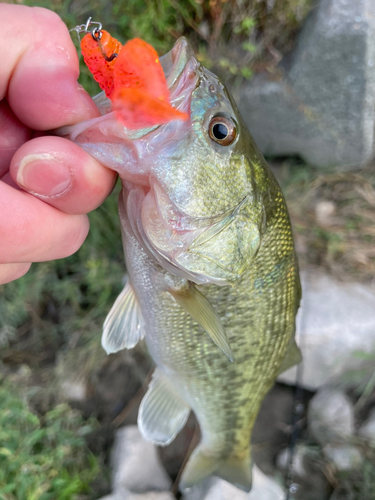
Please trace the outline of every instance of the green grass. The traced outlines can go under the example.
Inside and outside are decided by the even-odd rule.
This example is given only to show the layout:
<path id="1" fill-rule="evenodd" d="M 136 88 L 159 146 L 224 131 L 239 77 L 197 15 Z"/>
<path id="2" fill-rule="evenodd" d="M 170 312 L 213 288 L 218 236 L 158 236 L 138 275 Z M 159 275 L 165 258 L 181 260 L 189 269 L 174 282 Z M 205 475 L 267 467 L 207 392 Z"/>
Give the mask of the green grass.
<path id="1" fill-rule="evenodd" d="M 373 450 L 363 462 L 359 469 L 348 472 L 339 472 L 336 477 L 338 485 L 334 494 L 333 499 L 358 500 L 375 500 L 375 450 Z"/>
<path id="2" fill-rule="evenodd" d="M 88 450 L 83 436 L 92 430 L 93 423 L 84 421 L 66 405 L 59 405 L 41 417 L 30 411 L 24 398 L 17 394 L 17 387 L 1 380 L 0 385 L 0 498 L 4 500 L 68 500 L 81 499 L 90 492 L 90 482 L 97 476 L 99 469 L 97 460 Z"/>

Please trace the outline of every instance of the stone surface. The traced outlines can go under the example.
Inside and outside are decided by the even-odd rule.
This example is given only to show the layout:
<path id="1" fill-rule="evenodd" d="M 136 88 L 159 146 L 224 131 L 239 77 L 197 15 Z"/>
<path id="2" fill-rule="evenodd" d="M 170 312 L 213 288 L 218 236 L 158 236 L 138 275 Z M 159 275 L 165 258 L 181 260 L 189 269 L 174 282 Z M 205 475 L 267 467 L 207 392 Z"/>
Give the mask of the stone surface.
<path id="1" fill-rule="evenodd" d="M 253 468 L 253 483 L 251 493 L 247 493 L 237 488 L 231 484 L 219 478 L 212 478 L 193 488 L 184 495 L 184 500 L 285 500 L 285 493 L 279 484 L 273 479 L 265 474 L 255 465 Z"/>
<path id="2" fill-rule="evenodd" d="M 342 442 L 354 434 L 354 409 L 348 397 L 341 390 L 327 389 L 322 389 L 311 399 L 308 410 L 308 427 L 310 432 L 317 442 L 324 446 L 328 443 Z"/>
<path id="3" fill-rule="evenodd" d="M 356 447 L 349 445 L 328 445 L 323 448 L 323 450 L 327 458 L 332 461 L 336 468 L 340 471 L 348 471 L 359 468 L 363 461 L 360 451 Z"/>
<path id="4" fill-rule="evenodd" d="M 155 492 L 141 493 L 139 494 L 130 492 L 125 489 L 119 489 L 111 494 L 101 498 L 100 500 L 175 500 L 175 497 L 171 493 L 167 492 Z"/>
<path id="5" fill-rule="evenodd" d="M 164 469 L 159 459 L 156 447 L 142 438 L 140 434 L 137 426 L 128 426 L 120 429 L 116 432 L 115 442 L 112 454 L 112 467 L 113 473 L 112 486 L 115 491 L 122 488 L 134 493 L 142 493 L 152 491 L 168 491 L 171 487 L 171 480 Z"/>
<path id="6" fill-rule="evenodd" d="M 284 500 L 285 496 L 285 492 L 277 482 L 272 478 L 264 474 L 258 467 L 254 466 L 253 469 L 253 484 L 251 492 L 247 495 L 247 500 Z M 215 497 L 213 497 L 209 500 L 215 500 Z M 232 497 L 228 497 L 228 500 L 232 500 Z"/>
<path id="7" fill-rule="evenodd" d="M 363 438 L 374 443 L 375 445 L 375 408 L 374 408 L 371 413 L 368 419 L 363 423 L 358 432 L 358 435 Z"/>
<path id="8" fill-rule="evenodd" d="M 349 166 L 358 166 L 373 156 L 374 139 L 375 107 L 375 2 L 371 0 L 321 0 L 308 18 L 300 33 L 294 51 L 279 64 L 279 75 L 271 74 L 257 75 L 252 81 L 243 85 L 238 100 L 240 110 L 256 142 L 264 154 L 272 156 L 299 155 L 310 164 L 322 166 L 334 165 Z"/>
<path id="9" fill-rule="evenodd" d="M 305 458 L 307 448 L 302 445 L 298 445 L 295 450 L 293 457 L 292 466 L 292 472 L 300 477 L 305 477 L 307 473 L 304 466 L 304 456 Z M 276 464 L 278 468 L 284 471 L 289 468 L 290 456 L 290 448 L 284 448 L 278 455 L 276 460 Z"/>
<path id="10" fill-rule="evenodd" d="M 333 219 L 334 214 L 335 216 L 336 209 L 336 205 L 333 201 L 329 200 L 325 200 L 317 203 L 315 209 L 316 220 L 318 224 L 324 226 L 328 226 L 332 225 Z"/>
<path id="11" fill-rule="evenodd" d="M 368 353 L 375 353 L 375 287 L 360 284 L 339 282 L 331 277 L 312 271 L 301 273 L 302 289 L 302 302 L 297 318 L 297 327 L 296 340 L 301 350 L 303 359 L 302 370 L 298 378 L 299 383 L 308 389 L 315 390 L 322 386 L 340 381 L 343 374 L 349 370 L 359 369 L 366 361 L 355 356 L 355 352 Z M 294 367 L 284 373 L 279 377 L 279 381 L 287 383 L 295 384 L 298 370 Z"/>
<path id="12" fill-rule="evenodd" d="M 79 402 L 85 400 L 87 396 L 87 380 L 67 380 L 62 382 L 60 387 L 61 389 L 61 395 L 65 400 L 70 401 L 75 401 Z"/>

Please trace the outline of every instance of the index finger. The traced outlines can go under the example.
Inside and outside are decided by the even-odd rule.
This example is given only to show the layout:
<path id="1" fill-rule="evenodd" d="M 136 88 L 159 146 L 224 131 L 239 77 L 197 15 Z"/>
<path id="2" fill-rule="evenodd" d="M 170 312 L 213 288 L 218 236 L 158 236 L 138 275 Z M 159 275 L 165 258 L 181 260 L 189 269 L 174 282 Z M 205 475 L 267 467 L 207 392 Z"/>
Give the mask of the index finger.
<path id="1" fill-rule="evenodd" d="M 67 28 L 58 15 L 44 8 L 4 4 L 0 4 L 0 14 L 2 30 L 2 50 L 0 70 L 0 101 L 7 95 L 9 104 L 20 121 L 35 130 L 47 130 L 74 123 L 99 115 L 97 108 L 87 93 L 78 85 L 79 65 L 76 51 Z"/>

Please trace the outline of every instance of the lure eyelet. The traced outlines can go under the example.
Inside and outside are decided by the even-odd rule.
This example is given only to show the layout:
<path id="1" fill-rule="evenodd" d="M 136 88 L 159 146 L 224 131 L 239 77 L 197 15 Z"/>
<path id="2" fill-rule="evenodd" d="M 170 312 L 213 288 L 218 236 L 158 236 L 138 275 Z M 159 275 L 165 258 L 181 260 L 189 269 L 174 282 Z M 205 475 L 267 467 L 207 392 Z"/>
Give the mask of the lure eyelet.
<path id="1" fill-rule="evenodd" d="M 228 117 L 222 116 L 217 116 L 212 118 L 209 124 L 208 129 L 210 139 L 218 144 L 223 146 L 227 146 L 233 143 L 237 136 L 237 129 L 236 125 L 233 120 Z"/>

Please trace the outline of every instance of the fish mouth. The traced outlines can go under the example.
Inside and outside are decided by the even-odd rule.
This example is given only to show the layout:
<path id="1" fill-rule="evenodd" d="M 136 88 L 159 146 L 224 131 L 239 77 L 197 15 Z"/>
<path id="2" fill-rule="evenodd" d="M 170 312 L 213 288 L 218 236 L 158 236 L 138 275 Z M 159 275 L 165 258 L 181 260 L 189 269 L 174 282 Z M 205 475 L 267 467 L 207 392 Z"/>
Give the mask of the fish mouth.
<path id="1" fill-rule="evenodd" d="M 54 131 L 55 135 L 66 137 L 76 143 L 99 162 L 118 173 L 123 181 L 138 183 L 149 187 L 149 179 L 152 161 L 155 156 L 166 154 L 163 149 L 170 148 L 172 143 L 188 136 L 191 128 L 191 120 L 175 120 L 164 124 L 136 130 L 127 129 L 116 117 L 112 109 L 112 102 L 106 96 L 104 91 L 93 98 L 102 116 L 83 121 L 74 125 L 65 126 Z M 201 65 L 196 59 L 192 48 L 185 38 L 180 38 L 169 52 L 159 58 L 166 77 L 170 95 L 170 103 L 178 110 L 190 116 L 192 95 L 199 82 Z"/>
<path id="2" fill-rule="evenodd" d="M 170 93 L 170 101 L 173 107 L 182 112 L 189 113 L 191 96 L 198 83 L 198 75 L 200 64 L 195 57 L 193 49 L 185 37 L 180 37 L 171 50 L 159 58 L 162 67 L 167 81 L 167 85 Z M 102 116 L 81 122 L 76 125 L 66 126 L 55 130 L 56 135 L 67 136 L 74 141 L 79 135 L 96 128 L 102 129 L 105 136 L 111 133 L 120 139 L 133 141 L 142 138 L 154 130 L 158 129 L 163 125 L 156 125 L 151 127 L 135 130 L 131 130 L 124 127 L 121 123 L 114 119 L 114 113 L 112 110 L 112 102 L 106 95 L 104 90 L 92 98 Z M 107 128 L 106 123 L 114 120 L 114 123 L 109 126 L 110 131 L 106 131 Z"/>

